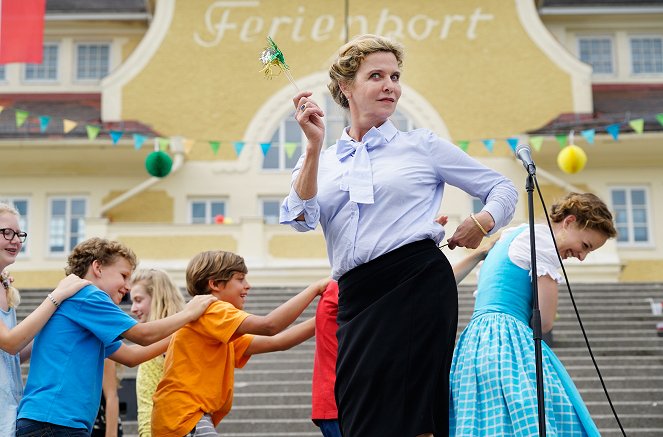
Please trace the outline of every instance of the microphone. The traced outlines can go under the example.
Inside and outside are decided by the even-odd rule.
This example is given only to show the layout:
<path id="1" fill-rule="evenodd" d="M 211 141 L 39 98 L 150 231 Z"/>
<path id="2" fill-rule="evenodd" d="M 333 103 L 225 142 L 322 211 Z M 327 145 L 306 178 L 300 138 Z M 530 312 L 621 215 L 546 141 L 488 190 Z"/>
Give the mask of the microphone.
<path id="1" fill-rule="evenodd" d="M 524 167 L 530 176 L 534 176 L 536 173 L 536 168 L 531 156 L 531 152 L 530 147 L 526 144 L 521 144 L 516 147 L 515 153 L 516 157 L 521 161 Z"/>

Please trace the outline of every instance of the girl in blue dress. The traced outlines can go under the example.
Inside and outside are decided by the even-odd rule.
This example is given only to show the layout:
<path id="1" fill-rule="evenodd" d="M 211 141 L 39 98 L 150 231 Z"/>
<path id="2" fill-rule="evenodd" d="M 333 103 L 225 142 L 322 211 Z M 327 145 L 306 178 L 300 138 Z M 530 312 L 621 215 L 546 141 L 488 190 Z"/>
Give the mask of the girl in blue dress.
<path id="1" fill-rule="evenodd" d="M 529 324 L 532 312 L 529 226 L 523 225 L 504 232 L 500 239 L 489 253 L 481 269 L 474 313 L 470 322 L 461 335 L 454 351 L 450 377 L 451 392 L 450 407 L 450 436 L 538 436 L 537 401 L 533 334 Z M 612 215 L 603 201 L 593 194 L 571 193 L 552 207 L 550 215 L 558 251 L 556 251 L 549 229 L 543 224 L 535 225 L 538 289 L 543 332 L 551 331 L 557 309 L 558 285 L 562 280 L 557 252 L 564 259 L 574 257 L 582 261 L 590 252 L 604 245 L 607 239 L 617 236 Z M 596 436 L 600 434 L 570 377 L 557 357 L 546 344 L 542 343 L 545 406 L 547 436 Z"/>

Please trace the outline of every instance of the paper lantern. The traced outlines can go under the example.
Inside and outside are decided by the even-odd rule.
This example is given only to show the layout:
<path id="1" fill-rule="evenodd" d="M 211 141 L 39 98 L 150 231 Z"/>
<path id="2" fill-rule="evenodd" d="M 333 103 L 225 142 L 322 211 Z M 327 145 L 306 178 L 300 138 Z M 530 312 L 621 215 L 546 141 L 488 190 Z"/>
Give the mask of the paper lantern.
<path id="1" fill-rule="evenodd" d="M 215 216 L 214 219 L 215 224 L 223 224 L 225 220 L 225 219 L 224 215 L 220 214 L 219 214 Z"/>
<path id="2" fill-rule="evenodd" d="M 587 157 L 583 149 L 575 145 L 568 145 L 560 151 L 557 158 L 557 162 L 560 169 L 566 173 L 572 174 L 581 171 L 585 166 L 587 161 Z"/>
<path id="3" fill-rule="evenodd" d="M 154 151 L 148 155 L 145 162 L 145 166 L 149 174 L 152 176 L 161 178 L 167 176 L 170 172 L 172 168 L 173 162 L 171 157 L 166 153 L 162 151 Z"/>
<path id="4" fill-rule="evenodd" d="M 229 225 L 234 223 L 233 219 L 230 217 L 225 217 L 224 223 Z"/>

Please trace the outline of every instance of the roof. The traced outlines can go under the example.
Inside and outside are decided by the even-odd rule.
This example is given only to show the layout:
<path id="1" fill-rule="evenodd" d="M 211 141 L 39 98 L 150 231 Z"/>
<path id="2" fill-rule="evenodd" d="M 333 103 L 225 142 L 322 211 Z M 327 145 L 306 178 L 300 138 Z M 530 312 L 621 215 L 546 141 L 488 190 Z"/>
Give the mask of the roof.
<path id="1" fill-rule="evenodd" d="M 528 131 L 529 134 L 566 134 L 571 130 L 599 129 L 614 123 L 626 123 L 630 120 L 644 118 L 644 132 L 658 132 L 663 131 L 663 126 L 658 122 L 656 115 L 663 112 L 663 84 L 595 84 L 592 88 L 593 93 L 594 113 L 562 113 L 543 127 Z"/>
<path id="2" fill-rule="evenodd" d="M 46 0 L 46 14 L 63 14 L 61 13 L 74 14 L 105 13 L 147 13 L 146 0 Z"/>
<path id="3" fill-rule="evenodd" d="M 101 122 L 101 94 L 73 94 L 40 94 L 0 95 L 0 105 L 5 108 L 0 114 L 0 139 L 49 139 L 68 138 L 88 138 L 86 124 L 100 125 L 102 134 L 112 130 L 120 130 L 128 134 L 136 133 L 152 136 L 161 136 L 150 127 L 137 121 L 129 120 L 117 122 Z M 26 122 L 20 127 L 16 127 L 15 109 L 27 110 L 30 114 Z M 64 118 L 76 122 L 77 126 L 70 133 L 64 134 Z M 39 120 L 40 116 L 50 116 L 50 121 L 45 132 L 41 133 Z"/>

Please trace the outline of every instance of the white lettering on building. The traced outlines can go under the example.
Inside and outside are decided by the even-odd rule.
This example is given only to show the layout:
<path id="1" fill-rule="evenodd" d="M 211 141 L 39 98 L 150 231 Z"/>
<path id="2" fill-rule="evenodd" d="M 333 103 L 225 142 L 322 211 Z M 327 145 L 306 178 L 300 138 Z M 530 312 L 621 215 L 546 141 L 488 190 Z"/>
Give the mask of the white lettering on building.
<path id="1" fill-rule="evenodd" d="M 257 8 L 261 5 L 259 0 L 236 1 L 218 0 L 208 6 L 203 18 L 204 30 L 194 32 L 193 39 L 201 47 L 212 47 L 220 44 L 226 35 L 235 36 L 242 42 L 252 42 L 263 38 L 268 35 L 275 39 L 289 38 L 294 41 L 301 42 L 308 39 L 318 42 L 336 38 L 341 41 L 345 39 L 343 18 L 338 20 L 334 15 L 326 14 L 315 16 L 307 16 L 305 7 L 300 5 L 293 15 L 283 14 L 272 17 L 265 17 L 258 15 L 252 15 L 240 20 L 236 10 L 240 8 Z M 434 38 L 445 40 L 454 36 L 474 40 L 480 36 L 480 23 L 494 20 L 494 15 L 485 13 L 478 6 L 470 15 L 450 14 L 438 16 L 419 14 L 408 17 L 393 14 L 385 7 L 379 11 L 377 22 L 371 24 L 365 15 L 348 16 L 348 20 L 351 36 L 370 32 L 399 40 L 407 38 L 418 41 Z"/>

